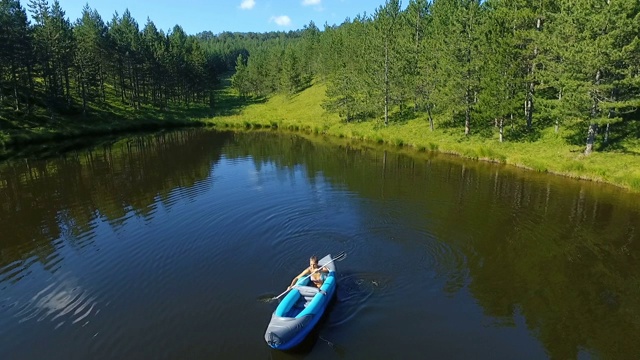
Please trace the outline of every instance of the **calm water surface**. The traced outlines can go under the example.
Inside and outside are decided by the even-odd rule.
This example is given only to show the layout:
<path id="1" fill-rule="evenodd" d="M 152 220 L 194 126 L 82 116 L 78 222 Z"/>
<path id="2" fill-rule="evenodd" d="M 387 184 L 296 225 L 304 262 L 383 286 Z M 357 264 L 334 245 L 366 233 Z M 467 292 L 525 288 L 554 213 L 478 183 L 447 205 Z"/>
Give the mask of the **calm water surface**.
<path id="1" fill-rule="evenodd" d="M 611 187 L 518 170 L 507 167 L 432 155 L 406 155 L 382 149 L 365 149 L 287 135 L 262 132 L 239 134 L 189 130 L 124 139 L 85 151 L 75 151 L 44 160 L 23 159 L 0 163 L 0 359 L 297 359 L 447 358 L 452 359 L 635 359 L 640 354 L 640 197 Z M 270 350 L 262 337 L 276 303 L 263 300 L 281 292 L 308 263 L 308 256 L 347 251 L 348 257 L 339 263 L 338 297 L 316 332 L 295 353 Z"/>

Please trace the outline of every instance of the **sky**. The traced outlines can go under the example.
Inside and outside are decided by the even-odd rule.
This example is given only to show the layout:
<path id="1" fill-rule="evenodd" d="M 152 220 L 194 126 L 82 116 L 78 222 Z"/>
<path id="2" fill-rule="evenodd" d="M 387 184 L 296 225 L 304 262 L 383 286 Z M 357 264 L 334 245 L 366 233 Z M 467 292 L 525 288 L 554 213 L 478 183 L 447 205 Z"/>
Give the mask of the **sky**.
<path id="1" fill-rule="evenodd" d="M 347 17 L 353 19 L 356 15 L 365 13 L 372 14 L 377 7 L 384 4 L 385 0 L 153 0 L 59 0 L 60 5 L 72 23 L 80 17 L 82 9 L 87 2 L 92 9 L 96 9 L 106 23 L 110 21 L 116 11 L 121 15 L 127 7 L 142 29 L 148 19 L 152 19 L 157 28 L 167 31 L 177 24 L 181 26 L 187 34 L 196 34 L 203 31 L 210 31 L 216 34 L 226 31 L 237 32 L 253 32 L 286 31 L 299 29 L 313 21 L 321 30 L 326 22 L 330 25 L 342 23 Z M 28 10 L 28 0 L 20 0 L 22 6 Z"/>

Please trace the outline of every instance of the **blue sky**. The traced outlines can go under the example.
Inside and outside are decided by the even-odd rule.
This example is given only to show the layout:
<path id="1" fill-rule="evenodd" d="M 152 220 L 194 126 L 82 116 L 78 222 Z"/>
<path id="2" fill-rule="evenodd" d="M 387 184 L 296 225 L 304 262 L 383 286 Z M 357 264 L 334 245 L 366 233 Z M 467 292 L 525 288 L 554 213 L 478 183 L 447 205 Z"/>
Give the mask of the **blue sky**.
<path id="1" fill-rule="evenodd" d="M 285 31 L 299 29 L 313 20 L 321 30 L 326 21 L 329 25 L 342 23 L 346 17 L 354 18 L 358 14 L 365 13 L 372 14 L 374 10 L 385 2 L 384 0 L 177 0 L 63 0 L 59 0 L 62 8 L 72 22 L 79 18 L 83 7 L 87 2 L 91 8 L 97 10 L 105 22 L 110 21 L 116 11 L 121 15 L 127 7 L 142 29 L 149 17 L 159 29 L 167 30 L 178 24 L 189 34 L 195 34 L 204 31 L 211 31 L 215 34 L 225 31 L 240 32 L 262 32 L 283 30 Z M 27 8 L 28 0 L 20 0 L 23 7 Z"/>

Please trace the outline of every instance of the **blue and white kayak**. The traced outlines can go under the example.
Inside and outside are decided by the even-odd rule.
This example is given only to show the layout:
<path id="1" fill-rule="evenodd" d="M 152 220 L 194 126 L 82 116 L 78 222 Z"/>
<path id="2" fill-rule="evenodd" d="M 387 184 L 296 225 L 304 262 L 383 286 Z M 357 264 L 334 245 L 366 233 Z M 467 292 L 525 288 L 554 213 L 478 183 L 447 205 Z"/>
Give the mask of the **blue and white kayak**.
<path id="1" fill-rule="evenodd" d="M 303 341 L 319 321 L 335 293 L 337 283 L 335 262 L 331 260 L 331 255 L 328 255 L 318 261 L 319 266 L 325 266 L 329 272 L 320 289 L 315 286 L 309 286 L 311 282 L 309 276 L 301 278 L 283 299 L 274 312 L 265 333 L 265 340 L 270 347 L 281 350 L 291 349 Z"/>

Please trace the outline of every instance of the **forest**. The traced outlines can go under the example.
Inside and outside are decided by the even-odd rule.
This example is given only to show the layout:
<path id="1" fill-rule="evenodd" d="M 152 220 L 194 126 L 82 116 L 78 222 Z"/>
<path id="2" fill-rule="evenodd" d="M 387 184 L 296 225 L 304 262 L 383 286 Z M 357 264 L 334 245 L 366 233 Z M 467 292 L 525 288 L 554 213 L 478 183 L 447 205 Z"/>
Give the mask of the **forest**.
<path id="1" fill-rule="evenodd" d="M 80 18 L 71 23 L 57 0 L 50 4 L 45 0 L 30 0 L 26 10 L 18 0 L 0 0 L 0 127 L 38 119 L 36 126 L 57 116 L 75 116 L 79 122 L 90 118 L 92 109 L 122 106 L 132 113 L 148 107 L 162 111 L 178 106 L 220 108 L 215 91 L 221 78 L 232 74 L 231 85 L 241 99 L 266 98 L 274 94 L 294 95 L 318 82 L 326 85 L 326 95 L 322 105 L 327 112 L 338 114 L 344 122 L 380 121 L 383 126 L 422 116 L 434 128 L 458 129 L 467 136 L 499 137 L 499 141 L 532 141 L 537 128 L 571 128 L 587 155 L 594 151 L 625 150 L 623 145 L 640 138 L 639 112 L 640 98 L 640 3 L 635 0 L 411 0 L 404 6 L 400 0 L 388 0 L 371 14 L 359 14 L 338 25 L 325 24 L 322 30 L 312 22 L 297 31 L 261 33 L 212 33 L 186 34 L 178 24 L 166 32 L 159 30 L 149 18 L 142 29 L 127 9 L 107 22 L 86 4 Z"/>
<path id="2" fill-rule="evenodd" d="M 336 112 L 346 121 L 365 121 L 379 117 L 386 124 L 425 113 L 431 127 L 458 127 L 466 134 L 489 134 L 496 129 L 500 141 L 523 139 L 533 128 L 571 126 L 585 142 L 585 153 L 615 148 L 623 138 L 638 138 L 640 134 L 637 122 L 640 102 L 640 3 L 634 0 L 487 0 L 411 0 L 404 10 L 399 0 L 389 0 L 370 15 L 362 14 L 337 26 L 325 26 L 322 32 L 312 23 L 304 28 L 300 38 L 289 42 L 273 43 L 245 56 L 238 55 L 233 84 L 241 95 L 263 96 L 275 92 L 296 92 L 310 85 L 314 78 L 327 82 L 325 109 Z M 440 125 L 435 122 L 435 115 L 440 115 Z"/>

